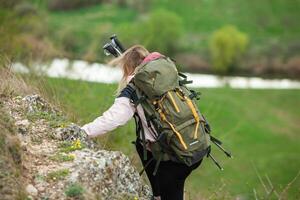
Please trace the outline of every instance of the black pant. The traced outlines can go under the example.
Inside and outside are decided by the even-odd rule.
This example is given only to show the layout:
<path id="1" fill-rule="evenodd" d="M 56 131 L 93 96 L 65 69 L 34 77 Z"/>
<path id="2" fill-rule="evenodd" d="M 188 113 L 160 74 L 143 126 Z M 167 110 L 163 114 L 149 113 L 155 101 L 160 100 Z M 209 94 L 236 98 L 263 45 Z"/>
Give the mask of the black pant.
<path id="1" fill-rule="evenodd" d="M 153 171 L 154 171 L 156 163 L 154 159 L 147 167 L 145 170 L 151 185 L 154 196 L 161 196 L 161 200 L 183 200 L 184 188 L 185 179 L 189 176 L 189 174 L 201 164 L 202 160 L 189 167 L 189 166 L 171 161 L 161 161 L 157 172 L 155 176 L 153 176 Z M 147 150 L 147 160 L 144 160 L 143 155 L 143 147 L 140 142 L 136 142 L 136 148 L 142 162 L 143 166 L 153 157 L 151 152 Z"/>

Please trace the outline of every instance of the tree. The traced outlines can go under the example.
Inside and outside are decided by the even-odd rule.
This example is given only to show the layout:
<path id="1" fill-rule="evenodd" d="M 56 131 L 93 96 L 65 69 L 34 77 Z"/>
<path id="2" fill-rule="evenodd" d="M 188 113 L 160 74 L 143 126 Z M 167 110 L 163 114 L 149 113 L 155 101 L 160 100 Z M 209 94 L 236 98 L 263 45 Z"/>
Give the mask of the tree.
<path id="1" fill-rule="evenodd" d="M 213 69 L 217 72 L 221 73 L 225 73 L 233 71 L 238 65 L 240 59 L 243 54 L 244 53 L 249 41 L 248 36 L 244 33 L 238 30 L 235 26 L 227 25 L 216 31 L 213 34 L 209 44 L 211 57 L 213 66 Z"/>

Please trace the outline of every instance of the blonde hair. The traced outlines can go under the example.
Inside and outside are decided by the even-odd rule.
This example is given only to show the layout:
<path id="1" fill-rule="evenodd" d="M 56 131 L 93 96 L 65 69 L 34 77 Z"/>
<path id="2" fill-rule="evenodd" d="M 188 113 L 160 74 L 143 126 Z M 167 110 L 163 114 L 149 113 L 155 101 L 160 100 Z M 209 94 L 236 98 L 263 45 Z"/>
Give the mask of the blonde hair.
<path id="1" fill-rule="evenodd" d="M 121 56 L 114 59 L 107 64 L 111 65 L 116 66 L 116 65 L 121 67 L 123 71 L 123 76 L 119 84 L 118 88 L 115 95 L 119 95 L 119 94 L 123 88 L 127 86 L 127 80 L 128 76 L 133 75 L 135 70 L 137 66 L 139 66 L 147 55 L 149 55 L 149 51 L 144 47 L 140 45 L 134 45 L 125 51 Z"/>

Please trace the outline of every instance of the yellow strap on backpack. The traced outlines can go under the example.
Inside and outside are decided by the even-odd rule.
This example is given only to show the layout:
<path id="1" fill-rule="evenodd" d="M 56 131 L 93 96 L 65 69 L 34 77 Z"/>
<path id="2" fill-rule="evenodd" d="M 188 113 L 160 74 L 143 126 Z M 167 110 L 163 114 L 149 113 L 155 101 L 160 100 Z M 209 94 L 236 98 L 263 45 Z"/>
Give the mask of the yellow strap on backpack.
<path id="1" fill-rule="evenodd" d="M 178 90 L 176 90 L 176 94 L 183 100 L 186 101 L 188 106 L 192 112 L 193 115 L 196 122 L 196 125 L 193 138 L 196 139 L 197 139 L 197 135 L 200 122 L 200 119 L 195 107 L 191 99 L 185 96 L 183 92 Z"/>
<path id="2" fill-rule="evenodd" d="M 188 105 L 191 110 L 196 121 L 196 125 L 194 133 L 194 139 L 197 139 L 197 135 L 200 121 L 199 115 L 198 114 L 193 103 L 190 98 L 185 97 L 186 100 Z"/>
<path id="3" fill-rule="evenodd" d="M 165 115 L 162 111 L 161 107 L 162 107 L 161 103 L 156 101 L 157 102 L 153 102 L 154 104 L 158 103 L 159 107 L 159 109 L 157 110 L 163 122 L 164 120 L 170 127 L 174 133 L 175 133 L 183 147 L 184 147 L 185 151 L 187 148 L 187 147 L 182 137 L 181 136 L 181 135 L 175 128 L 173 124 L 168 121 Z"/>
<path id="4" fill-rule="evenodd" d="M 169 98 L 171 101 L 177 113 L 181 112 L 180 111 L 172 95 L 170 91 L 166 92 L 168 93 Z"/>

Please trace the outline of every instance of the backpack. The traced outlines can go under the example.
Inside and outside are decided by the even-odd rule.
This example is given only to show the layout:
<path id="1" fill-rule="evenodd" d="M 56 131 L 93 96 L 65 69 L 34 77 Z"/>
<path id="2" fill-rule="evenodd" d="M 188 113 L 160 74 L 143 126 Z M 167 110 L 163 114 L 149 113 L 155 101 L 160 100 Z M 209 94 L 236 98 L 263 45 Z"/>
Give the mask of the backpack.
<path id="1" fill-rule="evenodd" d="M 195 100 L 199 100 L 198 93 L 187 88 L 186 84 L 191 83 L 184 74 L 178 72 L 174 63 L 168 58 L 163 56 L 148 62 L 144 62 L 137 67 L 135 71 L 135 76 L 124 90 L 124 94 L 119 95 L 129 97 L 135 106 L 141 104 L 144 111 L 148 126 L 156 140 L 150 147 L 152 151 L 153 158 L 148 161 L 140 173 L 140 176 L 153 159 L 157 160 L 153 175 L 155 175 L 160 162 L 170 160 L 188 165 L 189 166 L 201 160 L 206 155 L 212 159 L 219 169 L 224 170 L 211 154 L 210 142 L 214 144 L 229 157 L 232 158 L 231 153 L 225 150 L 222 146 L 222 142 L 211 135 L 211 130 L 209 124 L 196 105 Z M 113 55 L 118 58 L 126 50 L 118 39 L 116 35 L 112 35 L 111 42 L 105 44 L 103 48 L 106 55 Z M 144 160 L 147 160 L 146 142 L 143 128 L 139 116 L 135 114 L 136 129 L 137 137 L 141 137 L 144 149 Z"/>
<path id="2" fill-rule="evenodd" d="M 190 166 L 203 159 L 206 155 L 210 155 L 210 141 L 215 139 L 211 138 L 209 125 L 205 118 L 201 113 L 196 104 L 195 100 L 199 99 L 197 92 L 188 89 L 186 86 L 189 82 L 184 74 L 178 73 L 175 63 L 169 58 L 162 56 L 147 63 L 143 63 L 136 68 L 134 77 L 129 84 L 134 89 L 135 93 L 134 98 L 130 99 L 135 106 L 141 104 L 145 115 L 148 127 L 156 141 L 150 144 L 153 157 L 156 161 L 156 166 L 153 175 L 155 175 L 157 171 L 160 162 L 169 160 Z M 145 135 L 138 115 L 134 115 L 137 126 L 137 134 L 141 139 L 144 149 L 144 159 L 147 159 Z M 144 168 L 149 164 L 148 162 Z M 141 173 L 145 170 L 143 169 Z"/>

